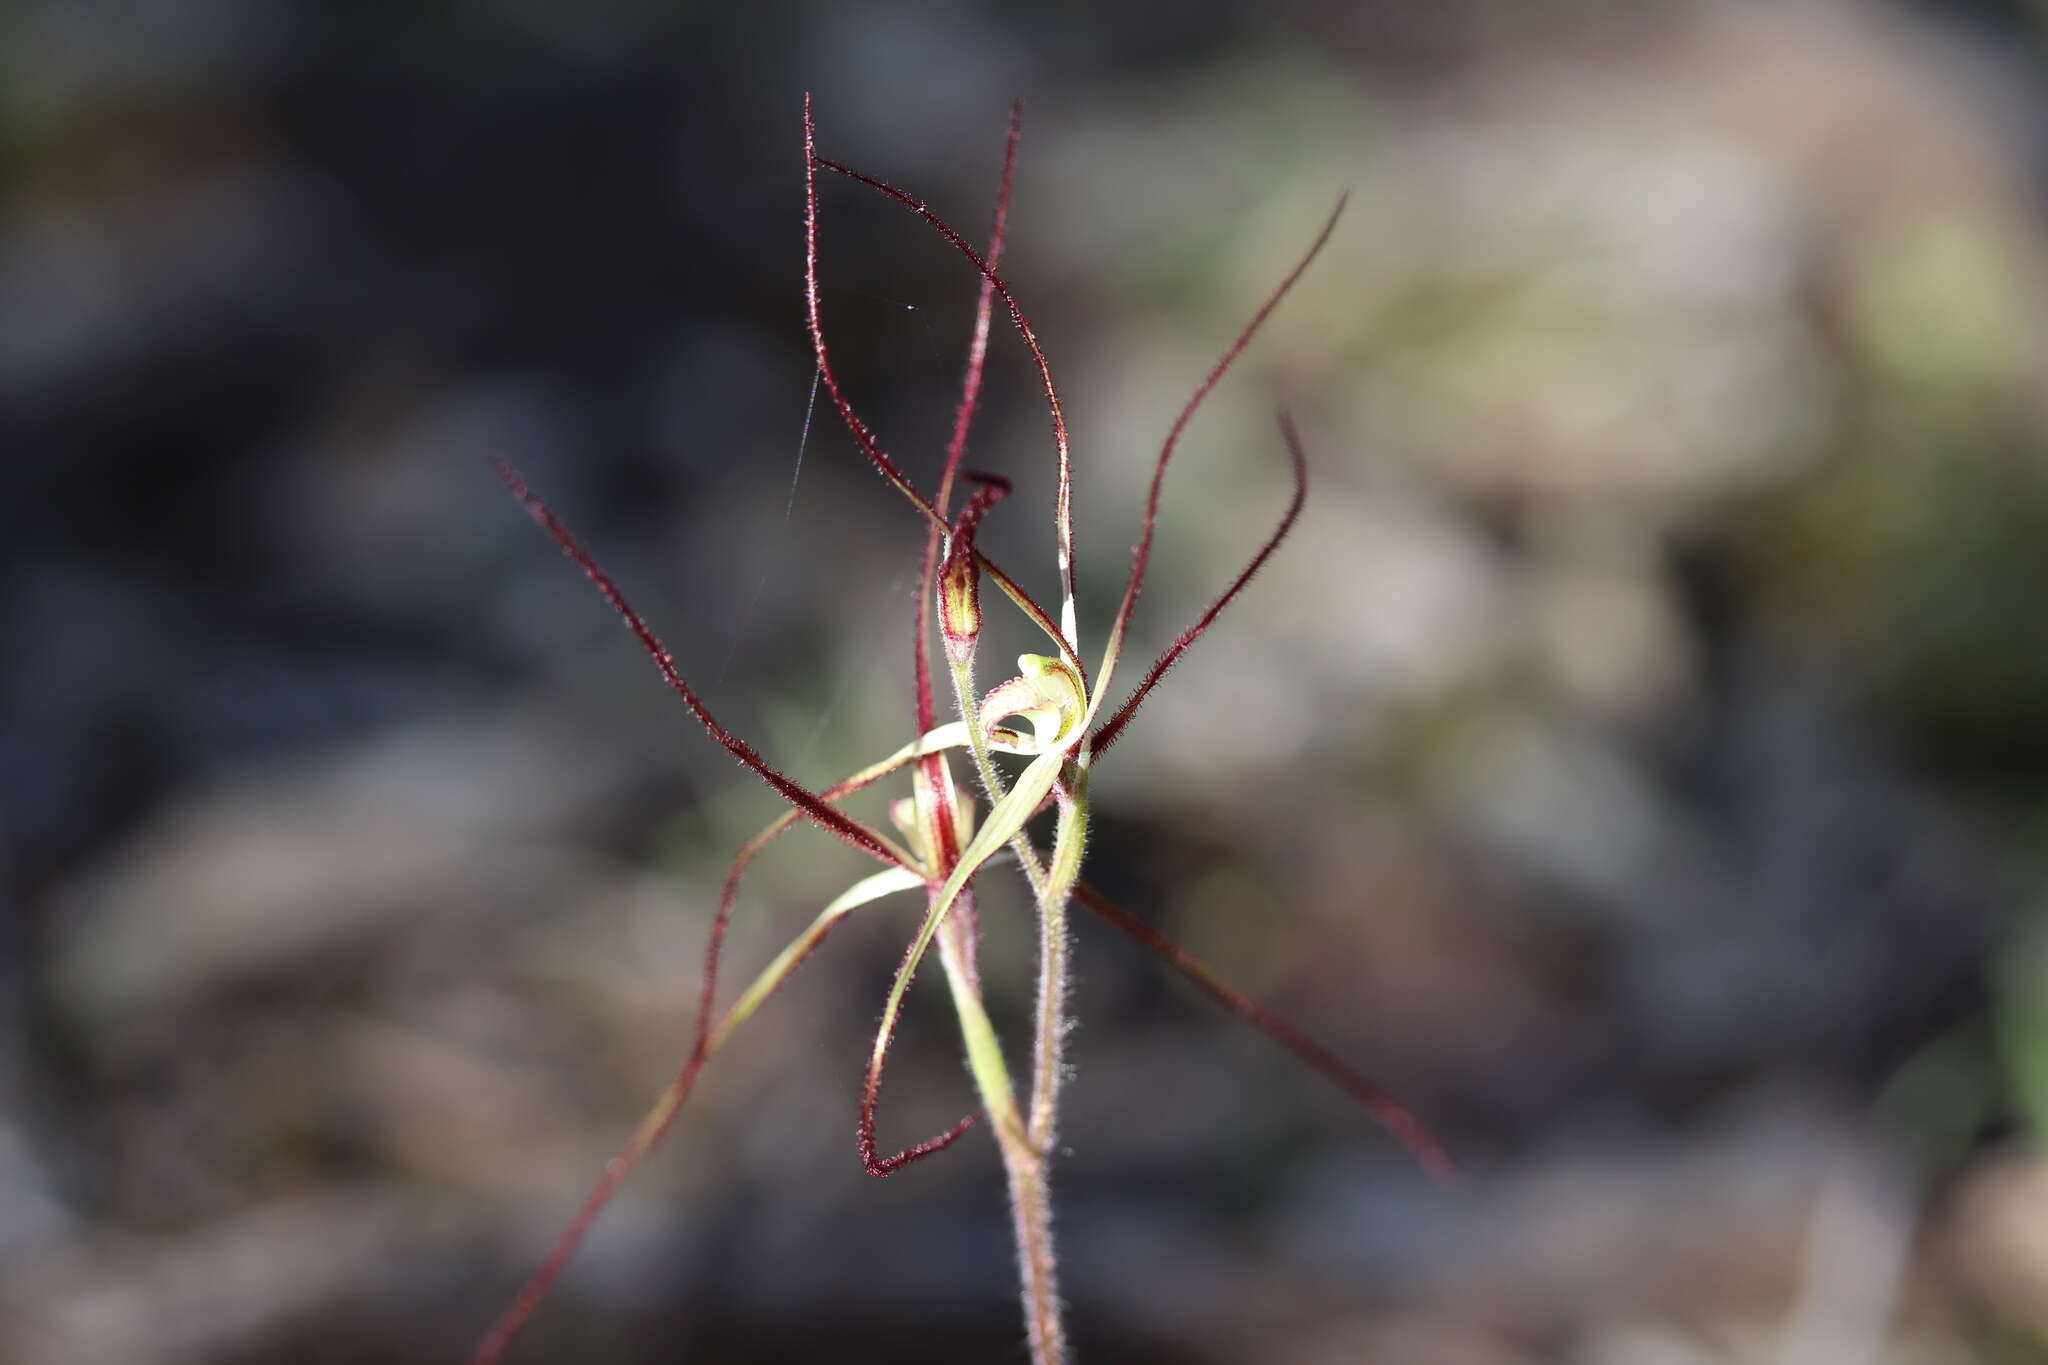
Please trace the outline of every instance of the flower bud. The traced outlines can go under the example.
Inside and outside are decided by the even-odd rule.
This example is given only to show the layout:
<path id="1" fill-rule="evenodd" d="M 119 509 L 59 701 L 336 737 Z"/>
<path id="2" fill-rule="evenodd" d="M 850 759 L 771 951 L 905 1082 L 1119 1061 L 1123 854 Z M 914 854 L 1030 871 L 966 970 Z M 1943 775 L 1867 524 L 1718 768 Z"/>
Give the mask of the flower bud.
<path id="1" fill-rule="evenodd" d="M 959 665 L 971 661 L 982 622 L 979 600 L 979 571 L 973 545 L 978 524 L 989 508 L 1009 494 L 1010 483 L 996 475 L 968 474 L 980 485 L 960 512 L 949 536 L 936 587 L 940 628 L 949 658 Z"/>
<path id="2" fill-rule="evenodd" d="M 948 656 L 958 664 L 971 660 L 982 624 L 979 600 L 979 573 L 971 553 L 960 554 L 949 552 L 939 572 L 937 588 L 939 624 Z"/>

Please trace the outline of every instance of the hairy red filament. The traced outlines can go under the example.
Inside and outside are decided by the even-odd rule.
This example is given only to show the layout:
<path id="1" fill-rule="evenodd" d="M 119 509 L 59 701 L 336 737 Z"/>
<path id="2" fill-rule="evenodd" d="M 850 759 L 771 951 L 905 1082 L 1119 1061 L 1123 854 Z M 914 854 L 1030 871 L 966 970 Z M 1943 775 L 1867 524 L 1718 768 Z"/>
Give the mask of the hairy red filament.
<path id="1" fill-rule="evenodd" d="M 948 514 L 953 487 L 964 456 L 983 381 L 994 294 L 990 280 L 984 275 L 979 284 L 975 320 L 951 435 L 945 455 L 935 507 L 942 518 Z M 930 614 L 934 577 L 942 536 L 939 525 L 928 526 L 918 600 L 918 629 L 916 651 L 918 734 L 927 733 L 937 724 L 929 663 Z M 1003 253 L 1021 129 L 1022 100 L 1013 103 L 1006 141 L 1003 167 L 986 258 L 993 268 Z"/>
<path id="2" fill-rule="evenodd" d="M 1075 593 L 1073 554 L 1070 448 L 1063 408 L 1046 359 L 1033 328 L 991 262 L 979 255 L 969 243 L 921 200 L 885 182 L 813 153 L 813 163 L 875 189 L 912 210 L 972 262 L 1007 308 L 1037 367 L 1052 423 L 1058 464 L 1056 515 L 1061 581 L 1065 599 L 1071 601 Z"/>
<path id="3" fill-rule="evenodd" d="M 1279 302 L 1285 297 L 1327 243 L 1348 201 L 1348 195 L 1341 198 L 1312 244 L 1277 287 L 1268 296 L 1214 366 L 1195 389 L 1173 423 L 1157 457 L 1146 500 L 1139 540 L 1133 550 L 1133 560 L 1122 601 L 1110 628 L 1112 641 L 1119 640 L 1127 627 L 1147 573 L 1165 472 L 1184 430 L 1205 399 L 1241 355 Z"/>
<path id="4" fill-rule="evenodd" d="M 1289 415 L 1283 410 L 1277 414 L 1293 475 L 1293 494 L 1280 522 L 1248 564 L 1218 598 L 1158 657 L 1143 679 L 1108 722 L 1099 727 L 1090 746 L 1097 758 L 1111 747 L 1152 689 L 1256 574 L 1291 531 L 1304 507 L 1307 467 L 1299 436 Z"/>
<path id="5" fill-rule="evenodd" d="M 980 1112 L 970 1113 L 947 1131 L 887 1157 L 879 1157 L 875 1134 L 875 1123 L 880 1075 L 878 1069 L 870 1077 L 862 1098 L 858 1140 L 860 1155 L 866 1173 L 876 1178 L 885 1178 L 908 1165 L 941 1152 L 952 1145 L 980 1120 Z"/>
<path id="6" fill-rule="evenodd" d="M 1264 1033 L 1358 1101 L 1382 1127 L 1408 1147 L 1420 1165 L 1435 1179 L 1453 1184 L 1460 1177 L 1455 1161 L 1413 1113 L 1295 1026 L 1226 984 L 1206 965 L 1160 931 L 1119 906 L 1087 883 L 1076 885 L 1074 898 L 1097 916 L 1147 948 L 1226 1009 Z"/>
<path id="7" fill-rule="evenodd" d="M 952 432 L 945 455 L 935 507 L 941 518 L 948 514 L 953 486 L 964 456 L 983 381 L 994 294 L 986 276 L 979 281 L 975 318 Z M 914 795 L 920 820 L 932 831 L 932 875 L 942 879 L 950 874 L 964 842 L 956 825 L 952 788 L 943 754 L 921 757 L 916 769 Z M 914 667 L 918 734 L 928 734 L 937 724 L 930 661 L 930 637 L 936 573 L 942 541 L 941 526 L 928 524 L 918 583 Z M 987 253 L 990 263 L 999 261 L 1003 252 L 1020 139 L 1023 102 L 1013 101 L 1006 138 L 1004 158 Z M 962 965 L 978 990 L 977 926 L 971 913 L 961 915 Z M 955 913 L 971 910 L 963 904 Z"/>
<path id="8" fill-rule="evenodd" d="M 812 821 L 857 848 L 886 862 L 901 863 L 905 861 L 887 840 L 826 803 L 818 795 L 775 770 L 750 745 L 722 727 L 682 677 L 672 657 L 616 585 L 545 503 L 532 493 L 518 473 L 507 462 L 493 458 L 493 467 L 511 492 L 599 590 L 648 653 L 672 691 L 676 693 L 713 738 Z"/>
<path id="9" fill-rule="evenodd" d="M 866 1070 L 858 1122 L 857 1143 L 864 1169 L 872 1176 L 882 1179 L 911 1163 L 942 1151 L 963 1136 L 980 1118 L 979 1111 L 968 1115 L 946 1132 L 888 1157 L 879 1157 L 876 1136 L 876 1115 L 887 1052 L 894 1030 L 882 1037 L 881 1048 Z M 912 951 L 905 954 L 906 968 L 911 961 L 916 944 L 912 944 Z"/>
<path id="10" fill-rule="evenodd" d="M 740 884 L 752 860 L 793 824 L 796 811 L 787 813 L 751 839 L 739 850 L 723 884 L 708 939 L 700 989 L 699 1006 L 693 1032 L 693 1047 L 701 1052 L 708 1044 L 715 1003 L 717 977 L 724 939 L 733 913 Z M 893 770 L 880 769 L 867 771 L 828 787 L 819 794 L 824 801 L 835 802 L 879 780 Z M 792 971 L 804 959 L 800 958 L 792 966 Z"/>
<path id="11" fill-rule="evenodd" d="M 943 518 L 916 489 L 880 445 L 845 396 L 830 362 L 823 334 L 818 281 L 818 201 L 815 170 L 818 160 L 815 150 L 815 129 L 809 93 L 805 97 L 804 122 L 806 164 L 805 182 L 806 202 L 805 227 L 806 264 L 805 279 L 806 318 L 821 379 L 844 423 L 874 467 L 928 517 L 943 525 Z"/>
<path id="12" fill-rule="evenodd" d="M 804 119 L 806 155 L 806 263 L 805 286 L 808 326 L 820 375 L 845 426 L 875 468 L 917 508 L 938 531 L 945 529 L 945 517 L 910 483 L 845 397 L 831 364 L 822 329 L 818 279 L 818 206 L 815 171 L 821 165 L 850 174 L 836 164 L 816 155 L 810 95 L 806 94 Z M 979 552 L 977 557 L 983 569 L 1026 614 L 1060 645 L 1061 651 L 1077 669 L 1081 667 L 1077 651 L 1057 622 L 1005 571 Z M 1062 455 L 1062 497 L 1067 484 L 1063 417 L 1058 424 Z M 1071 573 L 1063 580 L 1071 597 Z M 998 293 L 1007 295 L 999 280 L 993 286 Z M 969 248 L 964 248 L 978 264 L 981 259 Z M 1070 535 L 1062 543 L 1070 548 Z"/>
<path id="13" fill-rule="evenodd" d="M 795 822 L 798 813 L 792 809 L 741 847 L 725 880 L 707 943 L 691 1050 L 678 1073 L 634 1136 L 607 1164 L 604 1172 L 538 1268 L 475 1351 L 471 1365 L 495 1365 L 530 1319 L 621 1184 L 665 1136 L 690 1093 L 707 1058 L 722 948 L 743 876 L 751 861 Z M 879 766 L 838 783 L 819 794 L 825 801 L 837 801 L 896 770 Z M 822 932 L 790 966 L 790 975 L 824 941 Z"/>
<path id="14" fill-rule="evenodd" d="M 470 1365 L 497 1365 L 545 1297 L 621 1184 L 643 1158 L 665 1136 L 689 1094 L 703 1066 L 704 1056 L 695 1048 L 679 1074 L 628 1144 L 613 1158 L 543 1262 L 472 1353 Z"/>
<path id="15" fill-rule="evenodd" d="M 975 323 L 952 432 L 946 452 L 936 504 L 942 515 L 948 511 L 952 489 L 962 463 L 983 380 L 994 297 L 994 284 L 985 273 L 979 282 Z M 1023 104 L 1021 98 L 1013 103 L 1007 132 L 1002 173 L 985 260 L 993 271 L 1000 262 L 1006 245 L 1007 220 L 1011 201 L 1020 139 Z"/>

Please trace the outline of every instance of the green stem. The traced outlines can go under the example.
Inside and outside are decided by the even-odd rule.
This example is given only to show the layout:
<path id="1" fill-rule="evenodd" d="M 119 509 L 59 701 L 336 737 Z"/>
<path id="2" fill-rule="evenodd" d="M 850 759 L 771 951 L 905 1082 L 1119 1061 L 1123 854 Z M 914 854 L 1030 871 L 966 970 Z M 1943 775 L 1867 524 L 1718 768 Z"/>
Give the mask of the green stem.
<path id="1" fill-rule="evenodd" d="M 1022 830 L 1009 843 L 1034 894 L 1040 929 L 1040 959 L 1029 1126 L 1021 1132 L 998 1126 L 997 1137 L 1008 1180 L 1027 1335 L 1032 1365 L 1063 1365 L 1069 1357 L 1058 1287 L 1058 1262 L 1052 1224 L 1048 1173 L 1061 1075 L 1061 1040 L 1066 1030 L 1065 1011 L 1067 947 L 1066 905 L 1078 876 L 1087 823 L 1086 771 L 1069 764 L 1067 772 L 1080 774 L 1070 789 L 1079 795 L 1062 801 L 1050 874 Z M 957 700 L 979 776 L 994 808 L 1009 792 L 992 761 L 975 694 L 971 661 L 949 659 Z"/>
<path id="2" fill-rule="evenodd" d="M 1002 1146 L 1021 1139 L 1024 1130 L 1013 1087 L 997 1036 L 983 1002 L 962 936 L 942 930 L 938 937 L 939 954 L 962 1033 L 970 1072 Z M 958 926 L 960 905 L 957 900 L 948 922 Z"/>
<path id="3" fill-rule="evenodd" d="M 1080 763 L 1068 763 L 1062 774 L 1067 790 L 1062 794 L 1051 864 L 1042 881 L 1034 884 L 1039 893 L 1040 961 L 1028 1134 L 1032 1147 L 1049 1158 L 1056 1136 L 1059 1089 L 1064 1079 L 1063 1043 L 1068 1029 L 1067 1004 L 1069 947 L 1068 907 L 1081 870 L 1089 824 L 1088 769 Z"/>
<path id="4" fill-rule="evenodd" d="M 1024 1314 L 1033 1365 L 1065 1365 L 1068 1353 L 1061 1315 L 1044 1150 L 1028 1139 L 1016 1107 L 1015 1094 L 997 1040 L 967 964 L 959 936 L 942 932 L 937 945 L 965 1040 L 970 1071 L 992 1120 L 1010 1191 Z M 957 904 L 947 924 L 960 924 Z"/>
<path id="5" fill-rule="evenodd" d="M 1059 1297 L 1057 1260 L 1051 1222 L 1051 1209 L 1046 1173 L 1047 1158 L 1035 1151 L 1021 1137 L 1000 1141 L 1008 1178 L 1031 1365 L 1065 1365 L 1069 1356 Z"/>

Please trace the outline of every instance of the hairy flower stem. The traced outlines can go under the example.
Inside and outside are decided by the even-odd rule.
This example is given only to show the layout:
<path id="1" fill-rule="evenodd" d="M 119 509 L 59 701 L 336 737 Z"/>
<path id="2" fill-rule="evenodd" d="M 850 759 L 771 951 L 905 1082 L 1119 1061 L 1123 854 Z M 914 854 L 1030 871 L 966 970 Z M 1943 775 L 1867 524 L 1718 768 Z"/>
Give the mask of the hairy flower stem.
<path id="1" fill-rule="evenodd" d="M 1065 1365 L 1069 1357 L 1060 1301 L 1047 1172 L 1049 1153 L 1038 1152 L 1023 1138 L 998 1136 L 1008 1178 L 1031 1365 Z"/>
<path id="2" fill-rule="evenodd" d="M 1080 873 L 1089 822 L 1086 766 L 1071 762 L 1063 769 L 1052 863 L 1045 876 L 1039 898 L 1040 961 L 1033 1058 L 1033 1078 L 1027 1131 L 1033 1148 L 1049 1157 L 1056 1137 L 1058 1096 L 1065 1071 L 1062 1048 L 1070 1025 L 1066 1014 L 1070 939 L 1067 911 Z"/>
<path id="3" fill-rule="evenodd" d="M 1028 1128 L 1018 1133 L 997 1124 L 998 1142 L 1008 1178 L 1027 1336 L 1033 1365 L 1063 1365 L 1068 1356 L 1058 1285 L 1058 1263 L 1052 1227 L 1049 1174 L 1063 1066 L 1061 1047 L 1068 1026 L 1065 1015 L 1068 949 L 1067 906 L 1078 877 L 1087 824 L 1086 769 L 1071 763 L 1065 769 L 1070 785 L 1061 799 L 1052 868 L 1043 867 L 1027 836 L 1021 831 L 1009 844 L 1033 891 L 1040 931 L 1040 959 Z M 978 774 L 993 806 L 1007 795 L 1007 787 L 992 760 L 975 693 L 971 658 L 949 661 L 956 697 Z"/>
<path id="4" fill-rule="evenodd" d="M 1059 1296 L 1047 1174 L 1049 1153 L 1032 1143 L 1017 1112 L 1015 1095 L 994 1036 L 957 944 L 942 933 L 938 941 L 941 960 L 967 1042 L 968 1063 L 986 1110 L 990 1115 L 1009 1186 L 1024 1311 L 1032 1365 L 1064 1365 L 1068 1357 Z"/>
<path id="5" fill-rule="evenodd" d="M 1074 789 L 1062 794 L 1051 867 L 1041 875 L 1027 843 L 1019 855 L 1039 893 L 1040 958 L 1028 1127 L 1021 1143 L 1004 1143 L 1032 1365 L 1055 1365 L 1068 1359 L 1058 1288 L 1058 1267 L 1051 1223 L 1049 1169 L 1055 1145 L 1059 1091 L 1064 1076 L 1063 1045 L 1068 1026 L 1066 1013 L 1068 948 L 1067 908 L 1078 877 L 1088 818 L 1085 768 L 1069 763 L 1064 776 L 1078 778 Z"/>

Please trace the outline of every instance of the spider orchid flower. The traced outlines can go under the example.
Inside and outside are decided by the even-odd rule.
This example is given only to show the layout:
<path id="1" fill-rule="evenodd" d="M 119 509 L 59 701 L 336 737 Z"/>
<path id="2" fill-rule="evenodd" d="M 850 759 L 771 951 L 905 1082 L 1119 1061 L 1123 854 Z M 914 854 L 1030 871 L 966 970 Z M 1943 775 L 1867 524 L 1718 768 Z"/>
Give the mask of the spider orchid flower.
<path id="1" fill-rule="evenodd" d="M 847 915 L 898 893 L 923 892 L 925 909 L 888 991 L 866 1071 L 856 1136 L 866 1171 L 881 1177 L 954 1144 L 985 1114 L 1006 1163 L 1017 1242 L 1024 1314 L 1034 1365 L 1066 1361 L 1047 1183 L 1064 1068 L 1069 907 L 1076 904 L 1131 938 L 1354 1097 L 1436 1177 L 1453 1177 L 1452 1161 L 1414 1115 L 1298 1029 L 1253 1002 L 1164 935 L 1080 879 L 1089 830 L 1089 776 L 1161 679 L 1242 591 L 1297 523 L 1306 492 L 1306 462 L 1296 429 L 1283 411 L 1277 420 L 1292 472 L 1292 498 L 1255 555 L 1114 707 L 1107 705 L 1149 563 L 1164 476 L 1189 421 L 1328 240 L 1344 204 L 1201 380 L 1172 425 L 1155 459 L 1129 575 L 1092 676 L 1082 661 L 1075 599 L 1071 462 L 1065 413 L 1039 340 L 1000 272 L 1020 130 L 1021 106 L 1013 107 L 989 244 L 979 252 L 914 196 L 818 154 L 809 99 L 805 103 L 805 298 L 818 375 L 858 448 L 926 523 L 914 654 L 916 738 L 874 764 L 816 792 L 790 779 L 713 717 L 661 642 L 583 546 L 507 464 L 496 468 L 505 485 L 608 600 L 672 689 L 717 742 L 782 796 L 791 807 L 741 848 L 723 884 L 708 941 L 691 1046 L 675 1077 L 601 1176 L 545 1260 L 474 1352 L 472 1365 L 495 1365 L 505 1354 L 623 1180 L 669 1130 L 706 1064 Z M 829 360 L 818 297 L 819 172 L 850 178 L 903 205 L 953 246 L 980 274 L 980 290 L 955 419 L 936 492 L 928 498 L 907 477 L 851 405 Z M 1032 357 L 1049 414 L 1058 475 L 1054 519 L 1060 598 L 1057 620 L 975 544 L 980 522 L 1011 490 L 1006 479 L 963 470 L 996 303 L 1001 303 Z M 832 901 L 723 1010 L 716 1009 L 721 949 L 746 868 L 782 832 L 806 819 L 883 864 Z M 885 1063 L 913 977 L 936 945 L 982 1107 L 945 1132 L 886 1156 L 876 1144 L 876 1116 Z M 1039 959 L 1028 1092 L 1020 1096 L 982 997 L 974 882 L 1006 850 L 1028 881 L 1037 918 Z M 1017 676 L 980 692 L 974 679 L 986 577 L 1045 635 L 1050 653 L 1022 655 Z M 842 811 L 846 795 L 907 772 L 911 793 L 890 808 L 897 838 Z M 936 625 L 958 719 L 939 721 L 930 647 Z M 956 783 L 951 757 L 963 749 L 971 761 L 979 795 Z M 1042 854 L 1029 827 L 1047 809 L 1055 812 L 1049 845 Z M 1012 776 L 995 766 L 999 753 L 1027 760 Z M 952 509 L 963 482 L 974 490 Z"/>

